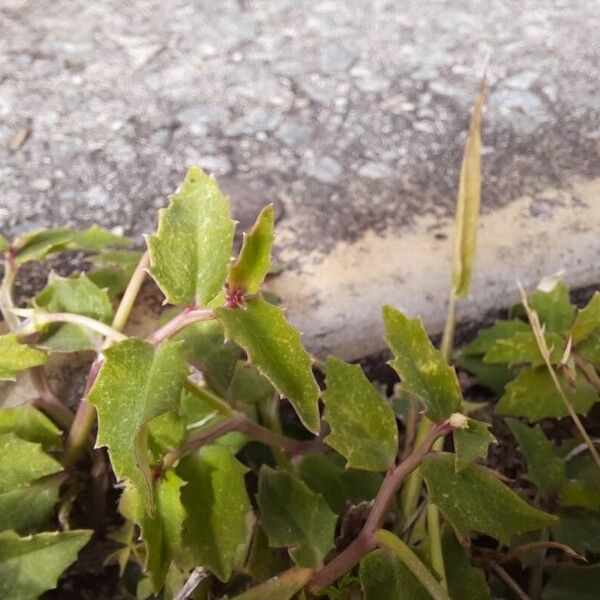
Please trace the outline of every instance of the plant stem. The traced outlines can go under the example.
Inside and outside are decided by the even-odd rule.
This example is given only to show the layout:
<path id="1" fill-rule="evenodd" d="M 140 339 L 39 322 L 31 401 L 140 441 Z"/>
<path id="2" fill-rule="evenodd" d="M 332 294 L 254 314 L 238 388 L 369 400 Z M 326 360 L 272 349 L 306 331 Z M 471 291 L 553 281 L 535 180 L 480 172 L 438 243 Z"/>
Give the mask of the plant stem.
<path id="1" fill-rule="evenodd" d="M 380 529 L 374 533 L 375 540 L 381 545 L 392 551 L 409 569 L 425 588 L 434 600 L 450 600 L 450 597 L 444 588 L 439 584 L 435 578 L 412 550 L 412 549 L 396 536 L 388 531 Z"/>
<path id="2" fill-rule="evenodd" d="M 575 362 L 580 368 L 584 374 L 589 383 L 594 387 L 597 393 L 600 393 L 600 377 L 596 371 L 593 365 L 587 361 L 584 357 L 577 353 L 573 352 L 573 355 Z"/>
<path id="3" fill-rule="evenodd" d="M 495 562 L 490 562 L 490 568 L 496 575 L 511 591 L 515 593 L 520 600 L 531 600 L 530 598 L 506 571 Z"/>
<path id="4" fill-rule="evenodd" d="M 454 287 L 453 285 L 449 297 L 447 314 L 440 347 L 440 351 L 445 362 L 449 362 L 453 347 L 456 317 L 457 296 Z"/>
<path id="5" fill-rule="evenodd" d="M 524 307 L 539 350 L 556 389 L 564 404 L 571 418 L 586 444 L 598 468 L 600 468 L 600 455 L 594 445 L 572 405 L 565 393 L 553 367 L 550 358 L 550 354 L 539 318 L 536 311 L 530 308 L 525 291 L 520 282 L 518 284 L 522 303 Z"/>
<path id="6" fill-rule="evenodd" d="M 200 321 L 211 320 L 215 318 L 215 314 L 213 310 L 209 309 L 202 309 L 186 308 L 178 315 L 159 329 L 146 338 L 148 342 L 156 345 L 165 340 L 174 337 L 179 331 L 192 324 Z"/>
<path id="7" fill-rule="evenodd" d="M 166 454 L 163 458 L 161 469 L 162 472 L 175 465 L 181 458 L 199 448 L 214 441 L 226 433 L 237 430 L 241 423 L 241 415 L 235 415 L 223 420 L 208 428 L 198 432 L 189 437 L 181 447 Z"/>
<path id="8" fill-rule="evenodd" d="M 14 313 L 13 289 L 18 269 L 15 260 L 14 251 L 10 249 L 4 253 L 4 274 L 2 282 L 0 286 L 0 312 L 9 330 L 14 331 L 20 327 L 20 320 Z"/>
<path id="9" fill-rule="evenodd" d="M 581 560 L 586 562 L 586 558 L 576 552 L 571 548 L 565 544 L 546 540 L 541 540 L 522 544 L 513 548 L 495 559 L 497 563 L 502 564 L 509 562 L 522 554 L 535 550 L 557 549 L 560 550 L 573 559 Z"/>
<path id="10" fill-rule="evenodd" d="M 291 454 L 297 454 L 315 451 L 321 451 L 325 448 L 321 440 L 299 440 L 291 438 L 270 430 L 253 421 L 240 412 L 234 411 L 227 418 L 206 429 L 199 431 L 188 438 L 181 447 L 166 454 L 163 458 L 161 468 L 163 472 L 174 465 L 184 456 L 217 439 L 226 433 L 233 431 L 243 433 L 255 440 L 270 446 L 281 449 Z"/>
<path id="11" fill-rule="evenodd" d="M 212 407 L 218 412 L 226 416 L 232 416 L 236 414 L 236 411 L 230 405 L 214 394 L 202 387 L 193 380 L 188 378 L 185 382 L 184 385 L 187 390 L 198 397 L 204 402 Z"/>
<path id="12" fill-rule="evenodd" d="M 28 335 L 34 332 L 31 327 L 37 329 L 38 326 L 53 323 L 71 323 L 92 330 L 113 341 L 122 341 L 128 338 L 126 335 L 106 324 L 102 322 L 86 316 L 72 313 L 57 312 L 59 313 L 48 313 L 34 314 L 30 325 L 26 324 L 16 332 L 21 335 Z"/>
<path id="13" fill-rule="evenodd" d="M 379 490 L 367 519 L 360 533 L 346 549 L 322 568 L 316 572 L 309 583 L 309 591 L 313 592 L 329 585 L 354 567 L 362 557 L 376 546 L 374 534 L 382 525 L 391 503 L 399 487 L 410 473 L 421 464 L 430 451 L 434 443 L 437 439 L 446 435 L 453 430 L 447 420 L 442 423 L 435 425 L 419 446 L 412 452 L 408 458 L 394 469 L 388 472 Z"/>
<path id="14" fill-rule="evenodd" d="M 130 315 L 138 295 L 146 276 L 147 269 L 149 265 L 149 254 L 147 250 L 140 259 L 128 284 L 113 318 L 112 327 L 118 331 L 123 331 Z"/>
<path id="15" fill-rule="evenodd" d="M 67 467 L 72 466 L 78 459 L 83 450 L 88 446 L 92 449 L 93 445 L 90 439 L 90 435 L 95 421 L 95 411 L 94 407 L 86 402 L 86 398 L 99 372 L 102 362 L 100 355 L 97 355 L 91 366 L 87 376 L 82 399 L 77 409 L 73 423 L 69 431 L 62 463 Z"/>
<path id="16" fill-rule="evenodd" d="M 443 588 L 447 590 L 447 585 L 441 538 L 440 517 L 439 508 L 428 500 L 427 505 L 427 530 L 430 548 L 429 548 L 431 564 L 434 569 L 440 577 L 440 583 Z"/>

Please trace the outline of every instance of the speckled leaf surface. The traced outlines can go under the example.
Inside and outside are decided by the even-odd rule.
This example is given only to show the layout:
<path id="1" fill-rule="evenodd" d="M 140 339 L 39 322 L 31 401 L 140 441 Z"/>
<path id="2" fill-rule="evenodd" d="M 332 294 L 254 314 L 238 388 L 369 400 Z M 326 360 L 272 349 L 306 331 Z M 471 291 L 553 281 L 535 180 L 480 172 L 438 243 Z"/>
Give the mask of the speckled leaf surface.
<path id="1" fill-rule="evenodd" d="M 260 470 L 258 499 L 261 521 L 272 547 L 290 547 L 290 555 L 296 564 L 303 567 L 319 567 L 333 545 L 334 531 L 337 517 L 330 509 L 322 496 L 311 491 L 303 482 L 287 471 L 276 471 L 265 466 Z"/>
<path id="2" fill-rule="evenodd" d="M 541 324 L 545 326 L 546 331 L 561 333 L 568 329 L 573 322 L 575 315 L 575 306 L 570 303 L 568 287 L 562 282 L 558 282 L 550 291 L 544 291 L 538 290 L 533 293 L 529 301 L 532 309 L 536 311 L 539 317 Z"/>
<path id="3" fill-rule="evenodd" d="M 510 366 L 527 363 L 534 367 L 543 365 L 544 361 L 532 331 L 526 332 L 517 332 L 511 337 L 497 340 L 484 356 L 484 362 L 488 364 L 495 364 L 502 363 Z M 553 364 L 559 363 L 563 356 L 567 342 L 559 333 L 549 332 L 545 334 L 546 343 L 550 353 L 550 359 Z"/>
<path id="4" fill-rule="evenodd" d="M 360 562 L 359 573 L 361 585 L 365 600 L 397 600 L 401 598 L 409 598 L 413 600 L 430 600 L 431 596 L 419 581 L 405 565 L 393 554 L 386 550 L 378 549 L 366 555 Z"/>
<path id="5" fill-rule="evenodd" d="M 504 420 L 519 444 L 519 448 L 527 463 L 527 476 L 542 492 L 547 493 L 560 490 L 565 480 L 565 463 L 556 453 L 554 446 L 539 427 L 530 427 L 516 419 L 508 418 Z"/>
<path id="6" fill-rule="evenodd" d="M 0 434 L 12 432 L 21 439 L 31 442 L 41 444 L 45 449 L 59 447 L 61 440 L 61 431 L 43 413 L 29 404 L 16 407 L 5 408 L 0 410 Z"/>
<path id="7" fill-rule="evenodd" d="M 545 367 L 539 367 L 534 369 L 530 368 L 523 369 L 514 380 L 507 384 L 505 391 L 496 406 L 496 413 L 501 415 L 522 416 L 531 421 L 538 421 L 544 418 L 559 418 L 568 416 L 568 411 L 555 386 L 550 375 Z M 561 373 L 557 373 L 558 379 L 568 399 L 578 414 L 585 415 L 598 399 L 595 391 L 578 371 L 574 388 Z"/>
<path id="8" fill-rule="evenodd" d="M 47 286 L 35 296 L 33 303 L 35 307 L 50 312 L 67 312 L 86 316 L 107 324 L 111 322 L 113 315 L 112 304 L 106 291 L 101 289 L 88 278 L 85 273 L 73 278 L 67 278 L 52 276 Z M 74 352 L 97 347 L 102 337 L 86 328 L 71 324 L 51 326 L 51 331 L 42 338 L 39 345 L 54 352 Z"/>
<path id="9" fill-rule="evenodd" d="M 42 260 L 49 254 L 66 250 L 98 251 L 107 246 L 122 246 L 131 244 L 127 238 L 113 234 L 96 225 L 80 232 L 68 227 L 33 231 L 23 234 L 14 240 L 13 245 L 17 250 L 16 257 L 17 264 L 23 264 L 30 261 Z"/>
<path id="10" fill-rule="evenodd" d="M 259 289 L 271 266 L 271 249 L 273 241 L 274 215 L 273 205 L 269 205 L 261 211 L 251 231 L 245 236 L 239 257 L 229 268 L 228 284 L 230 289 L 239 289 L 248 294 L 255 294 Z"/>
<path id="11" fill-rule="evenodd" d="M 104 351 L 105 361 L 87 399 L 98 411 L 98 446 L 107 446 L 113 468 L 118 479 L 129 479 L 135 486 L 146 509 L 152 513 L 152 488 L 147 440 L 147 425 L 152 418 L 178 407 L 183 383 L 188 371 L 181 353 L 180 344 L 171 341 L 156 347 L 141 340 L 132 338 L 114 345 Z"/>
<path id="12" fill-rule="evenodd" d="M 472 531 L 484 533 L 508 545 L 513 535 L 524 532 L 540 529 L 554 523 L 556 518 L 529 505 L 486 469 L 471 464 L 457 474 L 455 470 L 455 460 L 452 454 L 443 453 L 426 458 L 421 467 L 428 489 L 430 501 L 438 505 L 445 517 L 455 529 L 459 537 L 466 538 Z"/>
<path id="13" fill-rule="evenodd" d="M 62 470 L 61 464 L 56 460 L 44 452 L 40 445 L 23 440 L 11 433 L 0 434 L 0 472 L 0 493 L 2 493 L 26 486 L 32 482 L 42 477 L 56 473 Z"/>
<path id="14" fill-rule="evenodd" d="M 445 363 L 439 351 L 434 348 L 425 331 L 421 318 L 410 319 L 394 308 L 385 306 L 383 312 L 386 334 L 386 342 L 394 354 L 394 358 L 390 363 L 400 376 L 404 390 L 412 395 L 426 407 L 428 418 L 434 421 L 441 421 L 460 409 L 462 396 L 455 371 Z"/>
<path id="15" fill-rule="evenodd" d="M 135 499 L 134 518 L 141 528 L 141 536 L 146 545 L 146 558 L 145 569 L 149 574 L 154 589 L 157 593 L 163 586 L 171 563 L 176 554 L 181 551 L 182 526 L 185 514 L 180 498 L 180 491 L 184 482 L 171 470 L 166 472 L 163 478 L 157 483 L 155 491 L 155 510 L 152 516 L 148 515 L 144 507 L 139 501 L 135 489 L 131 488 Z"/>
<path id="16" fill-rule="evenodd" d="M 287 321 L 282 310 L 265 301 L 260 297 L 248 300 L 245 307 L 236 309 L 222 308 L 216 309 L 217 317 L 222 324 L 228 337 L 244 348 L 250 359 L 281 395 L 289 399 L 304 425 L 313 433 L 318 433 L 320 428 L 319 412 L 318 407 L 319 389 L 312 372 L 312 360 L 301 344 L 301 335 Z"/>
<path id="17" fill-rule="evenodd" d="M 384 471 L 393 466 L 397 452 L 398 436 L 396 421 L 392 408 L 370 383 L 359 365 L 350 365 L 330 356 L 327 361 L 326 370 L 326 390 L 322 396 L 326 409 L 324 417 L 330 425 L 331 431 L 324 441 L 346 458 L 348 467 L 373 471 Z"/>
<path id="18" fill-rule="evenodd" d="M 34 600 L 47 590 L 54 588 L 61 573 L 76 560 L 78 553 L 89 540 L 93 532 L 85 530 L 74 530 L 62 532 L 48 532 L 26 537 L 20 537 L 13 532 L 7 531 L 0 534 L 0 597 L 12 600 Z"/>
<path id="19" fill-rule="evenodd" d="M 0 493 L 0 531 L 13 530 L 22 535 L 33 532 L 44 524 L 51 514 L 59 499 L 59 490 L 64 478 L 51 476 L 36 481 L 27 486 Z"/>
<path id="20" fill-rule="evenodd" d="M 0 380 L 7 380 L 14 381 L 16 376 L 19 372 L 35 366 L 46 364 L 48 359 L 46 353 L 19 342 L 17 336 L 10 334 L 0 336 Z"/>
<path id="21" fill-rule="evenodd" d="M 247 468 L 235 458 L 226 447 L 215 445 L 204 446 L 198 455 L 186 457 L 178 467 L 178 471 L 187 483 L 182 489 L 181 498 L 186 514 L 183 529 L 183 542 L 196 564 L 209 568 L 222 581 L 228 581 L 234 569 L 242 562 L 249 544 L 254 520 L 252 510 L 245 486 L 244 478 Z"/>
<path id="22" fill-rule="evenodd" d="M 179 189 L 171 198 L 169 206 L 159 212 L 159 225 L 157 233 L 147 237 L 151 265 L 150 272 L 165 295 L 168 302 L 177 305 L 186 305 L 194 303 L 202 307 L 220 292 L 224 284 L 232 251 L 232 244 L 235 225 L 230 217 L 229 200 L 222 194 L 214 177 L 207 175 L 199 167 L 191 167 Z"/>
<path id="23" fill-rule="evenodd" d="M 585 307 L 578 311 L 574 322 L 569 330 L 569 334 L 575 344 L 576 344 L 587 338 L 592 332 L 600 328 L 600 292 L 595 292 L 593 296 Z"/>
<path id="24" fill-rule="evenodd" d="M 456 464 L 456 472 L 460 471 L 472 462 L 479 458 L 483 459 L 487 458 L 488 448 L 491 443 L 496 443 L 496 438 L 489 430 L 490 424 L 472 419 L 468 419 L 468 428 L 462 429 L 457 429 L 453 432 L 453 436 Z"/>

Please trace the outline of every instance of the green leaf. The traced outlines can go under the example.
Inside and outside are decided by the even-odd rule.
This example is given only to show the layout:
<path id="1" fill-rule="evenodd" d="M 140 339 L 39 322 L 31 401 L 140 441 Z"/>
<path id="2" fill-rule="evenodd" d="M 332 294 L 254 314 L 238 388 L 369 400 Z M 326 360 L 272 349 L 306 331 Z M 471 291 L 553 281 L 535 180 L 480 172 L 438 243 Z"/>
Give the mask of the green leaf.
<path id="1" fill-rule="evenodd" d="M 319 388 L 313 375 L 311 358 L 301 344 L 300 335 L 287 321 L 282 310 L 270 304 L 260 297 L 247 300 L 245 308 L 230 309 L 221 307 L 215 311 L 218 319 L 223 325 L 227 336 L 244 348 L 249 358 L 269 380 L 281 395 L 289 399 L 304 425 L 316 435 L 319 431 L 320 425 L 318 404 Z"/>
<path id="2" fill-rule="evenodd" d="M 238 361 L 226 395 L 228 400 L 240 408 L 249 410 L 253 416 L 256 411 L 251 409 L 259 407 L 264 407 L 267 401 L 273 397 L 275 390 L 267 378 L 263 376 L 257 368 L 253 365 L 242 361 Z"/>
<path id="3" fill-rule="evenodd" d="M 532 331 L 526 332 L 517 332 L 511 337 L 498 340 L 484 356 L 484 362 L 489 364 L 500 363 L 506 364 L 510 366 L 527 363 L 534 367 L 543 365 L 544 361 Z M 549 331 L 545 336 L 547 346 L 550 351 L 550 359 L 552 364 L 560 363 L 565 351 L 566 345 L 566 340 L 560 335 Z"/>
<path id="4" fill-rule="evenodd" d="M 64 478 L 51 476 L 34 482 L 26 487 L 17 488 L 0 494 L 0 531 L 13 530 L 22 535 L 36 531 L 47 521 L 59 499 L 59 490 Z"/>
<path id="5" fill-rule="evenodd" d="M 440 421 L 447 418 L 453 413 L 460 410 L 462 396 L 455 371 L 445 363 L 440 353 L 431 343 L 419 318 L 410 319 L 392 307 L 387 306 L 382 309 L 386 332 L 386 343 L 391 349 L 395 358 L 389 364 L 399 373 L 404 391 L 414 395 L 427 409 L 427 417 L 434 421 Z"/>
<path id="6" fill-rule="evenodd" d="M 213 321 L 206 321 L 193 324 L 180 332 L 174 339 L 183 342 L 183 354 L 187 360 L 201 369 L 208 384 L 219 392 L 224 391 L 229 385 L 234 373 L 237 362 L 241 355 L 241 349 L 233 343 L 225 342 L 223 328 L 219 322 Z"/>
<path id="7" fill-rule="evenodd" d="M 276 548 L 271 548 L 263 528 L 257 523 L 255 526 L 254 533 L 245 566 L 243 571 L 258 581 L 265 581 L 289 568 L 291 561 L 285 549 Z"/>
<path id="8" fill-rule="evenodd" d="M 562 333 L 570 327 L 575 317 L 575 307 L 570 303 L 568 287 L 562 282 L 558 282 L 551 291 L 544 291 L 538 290 L 530 297 L 530 305 L 532 309 L 536 311 L 542 324 L 545 325 L 545 330 L 551 332 Z"/>
<path id="9" fill-rule="evenodd" d="M 582 566 L 570 565 L 554 570 L 551 575 L 548 583 L 542 592 L 541 600 L 597 600 L 600 587 L 600 563 L 589 566 Z"/>
<path id="10" fill-rule="evenodd" d="M 414 600 L 430 600 L 431 596 L 419 581 L 405 565 L 393 554 L 386 550 L 378 549 L 364 556 L 360 562 L 359 573 L 364 600 L 396 600 L 403 598 Z"/>
<path id="11" fill-rule="evenodd" d="M 529 326 L 525 321 L 518 319 L 512 320 L 499 320 L 495 322 L 493 326 L 479 331 L 476 338 L 462 350 L 462 354 L 470 356 L 475 355 L 484 355 L 500 340 L 510 338 L 515 334 L 519 332 L 527 332 L 530 330 Z"/>
<path id="12" fill-rule="evenodd" d="M 0 493 L 10 491 L 27 485 L 35 480 L 48 475 L 56 473 L 62 470 L 60 463 L 44 452 L 39 444 L 35 444 L 19 438 L 10 432 L 0 435 L 0 473 Z"/>
<path id="13" fill-rule="evenodd" d="M 214 177 L 206 175 L 199 167 L 192 167 L 188 171 L 181 187 L 170 199 L 169 208 L 159 210 L 159 225 L 157 233 L 147 238 L 151 266 L 150 271 L 169 303 L 180 305 L 204 305 L 220 292 L 224 284 L 231 255 L 235 224 L 230 218 L 228 198 L 222 194 Z"/>
<path id="14" fill-rule="evenodd" d="M 501 393 L 508 382 L 513 379 L 516 373 L 514 369 L 509 368 L 504 365 L 490 365 L 483 362 L 481 355 L 459 355 L 457 361 L 460 366 L 474 376 L 479 384 L 491 390 L 497 394 Z"/>
<path id="15" fill-rule="evenodd" d="M 74 278 L 64 278 L 56 276 L 51 276 L 49 284 L 33 299 L 34 306 L 49 312 L 67 312 L 86 316 L 107 324 L 111 322 L 113 315 L 113 311 L 110 299 L 106 291 L 99 288 L 83 273 Z M 74 352 L 82 350 L 96 348 L 101 340 L 101 336 L 85 328 L 72 324 L 66 324 L 51 327 L 50 333 L 44 336 L 38 345 L 55 352 Z"/>
<path id="16" fill-rule="evenodd" d="M 12 432 L 21 439 L 31 442 L 41 444 L 44 449 L 59 447 L 61 440 L 61 432 L 44 414 L 29 404 L 19 406 L 1 409 L 0 412 L 0 434 Z"/>
<path id="17" fill-rule="evenodd" d="M 350 365 L 336 358 L 328 357 L 326 367 L 326 390 L 322 396 L 326 409 L 324 418 L 328 421 L 332 432 L 323 440 L 347 459 L 347 466 L 372 471 L 385 471 L 394 465 L 398 447 L 398 435 L 396 421 L 392 408 L 371 384 L 359 365 Z"/>
<path id="18" fill-rule="evenodd" d="M 539 367 L 534 369 L 528 368 L 521 370 L 518 376 L 506 386 L 504 394 L 496 405 L 496 413 L 500 415 L 520 416 L 525 417 L 530 421 L 538 421 L 544 418 L 559 418 L 568 416 L 568 411 L 554 384 L 553 380 L 545 367 Z M 578 371 L 574 388 L 569 384 L 561 372 L 557 373 L 558 379 L 568 399 L 577 413 L 585 415 L 597 400 L 597 396 L 595 391 Z"/>
<path id="19" fill-rule="evenodd" d="M 529 505 L 486 469 L 472 464 L 456 474 L 455 461 L 453 454 L 442 453 L 425 459 L 421 466 L 422 473 L 427 485 L 430 501 L 437 504 L 447 520 L 452 524 L 460 538 L 466 538 L 471 531 L 481 532 L 497 539 L 508 546 L 512 535 L 545 527 L 553 523 L 556 518 Z"/>
<path id="20" fill-rule="evenodd" d="M 505 421 L 517 441 L 528 466 L 528 477 L 542 492 L 546 494 L 560 490 L 565 480 L 565 463 L 556 453 L 554 446 L 539 427 L 530 427 L 515 419 L 506 418 Z"/>
<path id="21" fill-rule="evenodd" d="M 113 300 L 124 292 L 130 280 L 141 257 L 141 252 L 124 250 L 122 251 L 106 251 L 96 255 L 92 255 L 88 260 L 96 266 L 86 274 L 88 277 L 98 288 L 105 289 L 110 299 Z"/>
<path id="22" fill-rule="evenodd" d="M 457 298 L 462 298 L 467 294 L 469 289 L 476 247 L 477 232 L 481 195 L 481 124 L 486 82 L 482 81 L 474 105 L 470 125 L 469 133 L 465 147 L 461 166 L 456 211 L 456 232 L 453 262 L 452 285 Z"/>
<path id="23" fill-rule="evenodd" d="M 20 265 L 30 261 L 43 260 L 48 254 L 68 250 L 81 250 L 96 251 L 106 246 L 116 245 L 120 246 L 130 244 L 129 239 L 114 235 L 95 225 L 84 231 L 76 231 L 68 227 L 33 231 L 19 236 L 14 242 L 14 247 L 18 249 L 15 262 Z"/>
<path id="24" fill-rule="evenodd" d="M 60 574 L 77 559 L 77 554 L 90 539 L 92 532 L 87 530 L 74 530 L 62 532 L 47 532 L 23 538 L 10 531 L 0 533 L 0 597 L 12 600 L 34 600 L 47 590 L 55 588 Z"/>
<path id="25" fill-rule="evenodd" d="M 600 330 L 596 330 L 592 332 L 582 341 L 576 346 L 576 352 L 593 365 L 598 371 L 600 368 Z"/>
<path id="26" fill-rule="evenodd" d="M 287 571 L 240 595 L 236 596 L 233 600 L 289 600 L 307 584 L 313 573 L 311 569 L 296 567 Z"/>
<path id="27" fill-rule="evenodd" d="M 147 443 L 148 422 L 155 417 L 178 407 L 183 383 L 187 375 L 187 368 L 181 353 L 180 345 L 175 342 L 164 343 L 157 347 L 138 339 L 131 338 L 112 346 L 104 351 L 104 363 L 86 401 L 96 407 L 98 414 L 98 446 L 107 446 L 114 472 L 118 479 L 130 479 L 135 486 L 147 511 L 151 516 L 153 509 L 153 493 Z"/>
<path id="28" fill-rule="evenodd" d="M 154 514 L 150 517 L 141 502 L 136 497 L 135 514 L 135 521 L 140 525 L 142 538 L 146 547 L 146 560 L 145 569 L 149 574 L 155 592 L 159 592 L 163 586 L 172 560 L 181 549 L 182 529 L 185 514 L 180 498 L 180 491 L 184 482 L 173 472 L 169 469 L 156 487 L 156 501 Z M 137 496 L 135 489 L 131 488 L 135 496 Z"/>
<path id="29" fill-rule="evenodd" d="M 248 469 L 236 459 L 227 448 L 216 445 L 210 445 L 202 448 L 198 455 L 183 458 L 177 470 L 188 483 L 182 488 L 181 499 L 186 512 L 183 530 L 183 541 L 196 564 L 209 568 L 223 582 L 228 581 L 234 569 L 241 565 L 250 541 L 253 523 L 253 514 L 244 481 L 244 476 Z"/>
<path id="30" fill-rule="evenodd" d="M 451 530 L 445 529 L 442 538 L 442 550 L 449 595 L 455 600 L 467 599 L 472 600 L 491 600 L 492 596 L 483 571 L 472 566 L 470 558 L 468 554 L 459 543 Z"/>
<path id="31" fill-rule="evenodd" d="M 16 335 L 10 334 L 0 335 L 0 380 L 7 380 L 14 381 L 17 373 L 35 366 L 46 364 L 48 359 L 44 352 L 20 343 Z"/>
<path id="32" fill-rule="evenodd" d="M 564 507 L 580 507 L 596 511 L 600 510 L 600 486 L 588 483 L 584 481 L 572 480 L 567 480 L 561 490 L 560 504 Z"/>
<path id="33" fill-rule="evenodd" d="M 9 249 L 10 245 L 6 238 L 1 234 L 0 235 L 0 253 L 4 253 L 5 251 Z"/>
<path id="34" fill-rule="evenodd" d="M 298 466 L 298 473 L 300 477 L 313 492 L 322 495 L 333 512 L 340 515 L 350 506 L 359 504 L 371 500 L 376 496 L 383 479 L 380 473 L 367 473 L 357 470 L 344 468 L 344 460 L 338 455 L 332 453 L 327 455 L 314 453 L 303 456 Z"/>
<path id="35" fill-rule="evenodd" d="M 269 205 L 262 210 L 249 234 L 244 236 L 243 244 L 237 261 L 229 267 L 229 274 L 228 283 L 229 289 L 239 289 L 248 294 L 254 294 L 258 292 L 263 281 L 271 266 L 271 248 L 273 241 L 274 215 L 273 205 Z"/>
<path id="36" fill-rule="evenodd" d="M 489 430 L 490 424 L 471 419 L 468 419 L 468 427 L 464 429 L 456 429 L 453 433 L 453 437 L 456 463 L 455 464 L 457 473 L 478 458 L 487 458 L 488 448 L 491 443 L 498 443 L 495 437 Z"/>
<path id="37" fill-rule="evenodd" d="M 564 544 L 574 549 L 577 553 L 584 554 L 587 552 L 600 553 L 600 512 L 578 508 L 560 509 L 557 514 L 558 518 L 558 522 L 552 527 L 552 536 L 554 540 Z"/>
<path id="38" fill-rule="evenodd" d="M 587 338 L 589 334 L 595 330 L 600 329 L 600 293 L 596 291 L 586 306 L 578 311 L 574 322 L 569 330 L 569 334 L 575 344 L 576 344 Z"/>
<path id="39" fill-rule="evenodd" d="M 69 245 L 69 249 L 73 249 L 97 252 L 111 246 L 116 247 L 128 246 L 132 243 L 129 238 L 122 236 L 113 234 L 95 224 L 89 228 L 81 231 L 73 231 L 71 241 Z"/>
<path id="40" fill-rule="evenodd" d="M 290 554 L 297 566 L 310 567 L 320 566 L 333 545 L 333 538 L 337 517 L 329 508 L 323 497 L 313 492 L 301 481 L 286 471 L 275 471 L 264 465 L 260 472 L 258 498 L 262 524 L 272 546 L 278 547 L 285 546 L 290 547 Z"/>

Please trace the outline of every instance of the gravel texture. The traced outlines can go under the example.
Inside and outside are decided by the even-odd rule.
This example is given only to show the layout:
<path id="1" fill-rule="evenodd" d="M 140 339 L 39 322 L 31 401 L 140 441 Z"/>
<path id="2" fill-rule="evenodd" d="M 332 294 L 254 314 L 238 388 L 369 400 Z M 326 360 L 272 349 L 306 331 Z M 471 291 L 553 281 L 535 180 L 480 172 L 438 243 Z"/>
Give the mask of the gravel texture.
<path id="1" fill-rule="evenodd" d="M 353 240 L 366 230 L 409 223 L 414 215 L 429 212 L 444 215 L 453 207 L 458 168 L 470 107 L 486 55 L 490 55 L 488 108 L 485 120 L 485 209 L 494 209 L 527 191 L 533 193 L 548 186 L 568 187 L 570 181 L 600 173 L 599 6 L 595 0 L 490 0 L 486 1 L 302 0 L 133 0 L 126 2 L 74 0 L 0 0 L 0 229 L 6 233 L 65 223 L 85 225 L 95 222 L 136 234 L 153 230 L 156 211 L 181 179 L 188 164 L 197 163 L 219 176 L 233 200 L 237 217 L 246 226 L 263 203 L 274 201 L 280 217 L 296 216 L 296 246 L 328 251 L 338 240 Z M 540 199 L 539 214 L 542 219 L 548 204 Z"/>

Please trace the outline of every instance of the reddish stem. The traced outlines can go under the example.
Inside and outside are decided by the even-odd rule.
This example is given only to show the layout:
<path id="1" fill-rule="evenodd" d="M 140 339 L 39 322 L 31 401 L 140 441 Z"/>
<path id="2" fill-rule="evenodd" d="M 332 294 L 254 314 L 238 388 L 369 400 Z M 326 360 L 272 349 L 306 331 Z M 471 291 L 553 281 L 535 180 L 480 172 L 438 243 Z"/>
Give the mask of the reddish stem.
<path id="1" fill-rule="evenodd" d="M 421 464 L 430 451 L 435 441 L 453 431 L 453 427 L 446 420 L 433 428 L 420 446 L 411 453 L 406 459 L 394 469 L 388 472 L 380 488 L 368 517 L 360 533 L 347 548 L 321 569 L 315 573 L 308 585 L 309 591 L 313 592 L 331 584 L 353 568 L 360 560 L 366 554 L 377 546 L 373 535 L 382 525 L 391 503 L 398 489 L 406 477 Z"/>

